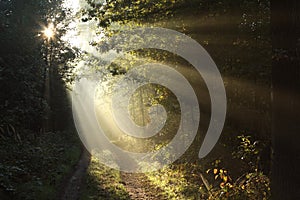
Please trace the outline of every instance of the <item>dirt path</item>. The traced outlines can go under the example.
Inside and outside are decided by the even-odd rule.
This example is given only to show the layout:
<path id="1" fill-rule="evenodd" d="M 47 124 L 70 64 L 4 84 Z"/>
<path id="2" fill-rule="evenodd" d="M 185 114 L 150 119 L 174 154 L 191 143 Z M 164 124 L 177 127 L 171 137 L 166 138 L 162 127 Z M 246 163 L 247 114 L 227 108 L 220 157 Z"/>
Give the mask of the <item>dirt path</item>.
<path id="1" fill-rule="evenodd" d="M 79 161 L 73 173 L 67 181 L 65 185 L 61 195 L 60 194 L 60 199 L 63 200 L 78 200 L 80 196 L 80 190 L 84 179 L 86 174 L 86 171 L 89 165 L 90 161 L 90 156 L 89 152 L 85 149 L 84 149 L 81 156 Z"/>
<path id="2" fill-rule="evenodd" d="M 167 197 L 162 194 L 162 190 L 152 185 L 151 184 L 150 182 L 144 174 L 140 174 L 128 173 L 121 172 L 121 177 L 123 181 L 124 186 L 130 196 L 130 199 L 135 200 L 159 200 L 168 199 Z"/>
<path id="3" fill-rule="evenodd" d="M 164 194 L 163 196 L 163 191 L 159 188 L 152 185 L 145 174 L 139 173 L 140 174 L 120 172 L 120 177 L 121 179 L 120 184 L 124 185 L 126 192 L 129 196 L 128 200 L 156 200 L 160 199 L 161 200 L 168 199 Z M 88 151 L 84 149 L 80 158 L 75 168 L 73 173 L 68 177 L 63 185 L 62 193 L 59 195 L 59 199 L 64 200 L 76 200 L 80 199 L 82 188 L 84 188 L 84 184 L 86 176 L 87 169 L 90 163 L 91 156 Z M 96 194 L 96 196 L 101 196 L 105 198 L 106 195 Z M 110 178 L 111 174 L 108 173 L 104 175 Z M 113 182 L 117 180 L 111 180 Z M 124 198 L 127 199 L 127 197 Z"/>

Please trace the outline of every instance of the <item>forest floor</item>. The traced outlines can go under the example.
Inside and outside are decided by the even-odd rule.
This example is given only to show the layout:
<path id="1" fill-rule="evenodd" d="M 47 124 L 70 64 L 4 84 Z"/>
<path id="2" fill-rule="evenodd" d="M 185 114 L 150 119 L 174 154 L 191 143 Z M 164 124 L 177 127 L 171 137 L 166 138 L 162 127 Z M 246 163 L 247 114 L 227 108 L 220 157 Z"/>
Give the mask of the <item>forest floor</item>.
<path id="1" fill-rule="evenodd" d="M 96 200 L 108 199 L 113 200 L 154 200 L 159 199 L 163 200 L 176 199 L 206 199 L 207 192 L 199 175 L 200 174 L 193 174 L 193 171 L 199 170 L 199 166 L 192 163 L 186 164 L 174 164 L 156 172 L 144 173 L 128 173 L 109 168 L 100 163 L 98 159 L 92 156 L 91 161 L 86 173 L 86 176 L 80 185 L 79 182 L 75 182 L 73 186 L 76 190 L 80 188 L 79 196 L 73 196 L 73 198 L 64 198 L 67 199 Z M 72 183 L 72 177 L 69 182 Z M 206 177 L 211 175 L 205 174 Z"/>
<path id="2" fill-rule="evenodd" d="M 167 199 L 162 190 L 156 186 L 152 185 L 150 181 L 145 174 L 128 173 L 122 172 L 108 168 L 101 164 L 95 157 L 91 157 L 89 153 L 85 150 L 84 150 L 78 163 L 74 171 L 67 181 L 64 185 L 64 190 L 60 198 L 60 199 L 65 200 L 88 199 L 127 199 L 142 200 L 147 199 L 151 200 L 160 199 Z"/>
<path id="3" fill-rule="evenodd" d="M 164 193 L 163 195 L 163 190 L 153 185 L 146 175 L 141 173 L 132 173 L 118 172 L 115 170 L 109 169 L 105 167 L 94 158 L 91 159 L 91 155 L 87 150 L 83 149 L 81 156 L 75 168 L 66 179 L 63 183 L 62 190 L 59 199 L 64 200 L 91 199 L 126 199 L 143 200 L 168 199 Z M 99 185 L 92 189 L 93 185 L 90 181 L 92 173 L 97 173 L 102 175 L 98 180 L 94 180 L 102 185 L 98 188 Z M 121 189 L 122 192 L 117 191 Z M 114 184 L 117 187 L 113 187 Z M 107 188 L 108 184 L 110 186 Z"/>
<path id="4" fill-rule="evenodd" d="M 150 200 L 162 199 L 166 199 L 166 196 L 164 195 L 162 190 L 152 185 L 145 174 L 122 173 L 121 173 L 121 178 L 123 182 L 124 186 L 130 197 L 130 199 L 143 200 L 143 199 Z"/>
<path id="5" fill-rule="evenodd" d="M 0 156 L 1 160 L 0 165 L 0 199 L 21 199 L 25 200 L 34 199 L 57 199 L 57 192 L 61 186 L 63 180 L 76 164 L 80 156 L 80 144 L 79 140 L 75 135 L 73 131 L 66 131 L 64 132 L 49 132 L 42 134 L 36 138 L 32 134 L 28 133 L 22 135 L 28 135 L 17 142 L 11 138 L 5 138 L 0 140 Z"/>

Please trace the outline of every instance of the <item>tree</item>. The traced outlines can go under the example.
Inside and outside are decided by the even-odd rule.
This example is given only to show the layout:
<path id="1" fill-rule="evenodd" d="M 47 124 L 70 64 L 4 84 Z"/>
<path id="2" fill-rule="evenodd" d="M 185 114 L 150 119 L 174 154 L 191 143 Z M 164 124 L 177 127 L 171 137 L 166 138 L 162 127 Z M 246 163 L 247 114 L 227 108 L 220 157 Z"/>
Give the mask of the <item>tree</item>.
<path id="1" fill-rule="evenodd" d="M 0 129 L 6 130 L 8 126 L 20 130 L 29 129 L 35 132 L 40 131 L 45 112 L 44 112 L 48 102 L 46 102 L 43 96 L 44 90 L 44 75 L 46 64 L 44 57 L 46 46 L 43 42 L 45 39 L 38 36 L 47 20 L 56 17 L 56 20 L 62 20 L 64 16 L 62 11 L 59 10 L 60 0 L 53 1 L 43 0 L 38 1 L 34 0 L 13 0 L 11 1 L 0 1 L 0 92 Z M 68 49 L 60 42 L 60 47 L 58 44 L 52 45 L 53 54 L 57 55 L 60 50 L 65 50 L 66 53 L 57 56 L 55 65 L 56 67 L 60 64 L 64 64 L 72 55 L 72 51 Z M 61 19 L 57 19 L 57 12 L 59 11 Z M 0 131 L 3 134 L 8 131 Z"/>
<path id="2" fill-rule="evenodd" d="M 280 1 L 282 0 L 273 0 L 272 4 L 272 21 L 273 59 L 272 75 L 273 81 L 273 137 L 273 150 L 274 152 L 272 162 L 272 198 L 277 200 L 286 199 L 300 199 L 300 176 L 299 172 L 300 164 L 300 101 L 299 95 L 300 87 L 300 77 L 299 56 L 298 51 L 300 47 L 299 45 L 300 31 L 299 27 L 300 17 L 300 2 L 296 0 Z"/>

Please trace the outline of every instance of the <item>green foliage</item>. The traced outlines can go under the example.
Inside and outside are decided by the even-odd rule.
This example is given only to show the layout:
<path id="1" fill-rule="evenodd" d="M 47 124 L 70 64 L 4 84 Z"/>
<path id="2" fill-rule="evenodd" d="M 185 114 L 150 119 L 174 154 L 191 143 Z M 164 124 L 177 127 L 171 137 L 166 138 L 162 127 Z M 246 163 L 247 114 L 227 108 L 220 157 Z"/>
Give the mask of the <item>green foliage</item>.
<path id="1" fill-rule="evenodd" d="M 258 141 L 254 141 L 253 143 L 251 136 L 248 136 L 242 135 L 237 137 L 240 141 L 240 143 L 238 146 L 236 151 L 234 153 L 233 151 L 233 156 L 237 158 L 242 160 L 249 165 L 250 168 L 257 170 L 258 166 L 259 152 L 260 154 L 261 148 L 260 144 Z"/>
<path id="2" fill-rule="evenodd" d="M 258 141 L 253 142 L 250 136 L 240 135 L 242 136 L 238 136 L 239 144 L 237 144 L 237 150 L 232 153 L 234 157 L 239 159 L 246 164 L 245 174 L 241 175 L 236 178 L 231 178 L 230 171 L 222 167 L 222 162 L 219 160 L 213 163 L 212 162 L 213 168 L 207 169 L 206 173 L 213 177 L 214 182 L 218 183 L 218 185 L 214 184 L 209 192 L 208 199 L 216 199 L 220 200 L 224 199 L 234 199 L 232 200 L 247 199 L 251 200 L 260 199 L 270 199 L 270 180 L 258 167 L 259 156 L 261 149 L 260 142 Z"/>
<path id="3" fill-rule="evenodd" d="M 258 145 L 259 141 L 253 142 L 250 136 L 239 136 L 237 141 L 234 145 L 239 150 L 234 152 L 237 158 L 241 158 L 238 156 L 243 156 L 246 158 L 244 159 L 235 160 L 234 158 L 222 159 L 217 159 L 212 162 L 210 167 L 205 164 L 205 161 L 192 163 L 186 162 L 177 162 L 161 170 L 155 172 L 147 173 L 146 174 L 151 183 L 163 190 L 168 199 L 200 199 L 223 200 L 231 199 L 235 200 L 246 199 L 252 200 L 259 199 L 270 199 L 270 179 L 258 169 L 256 164 L 262 147 Z M 231 169 L 235 167 L 229 164 L 233 161 L 236 165 L 240 165 L 240 162 L 248 164 L 243 169 L 244 173 L 238 173 Z M 228 168 L 224 167 L 225 163 Z"/>
<path id="4" fill-rule="evenodd" d="M 225 169 L 216 169 L 216 167 L 213 171 L 215 180 L 219 182 L 219 187 L 212 188 L 209 192 L 208 199 L 215 200 L 225 200 L 229 199 L 236 200 L 242 199 L 253 200 L 260 199 L 265 200 L 270 199 L 270 181 L 268 177 L 261 173 L 256 172 L 254 173 L 249 172 L 245 174 L 233 181 Z"/>
<path id="5" fill-rule="evenodd" d="M 43 116 L 43 112 L 46 105 L 42 98 L 43 80 L 43 71 L 45 64 L 40 55 L 39 47 L 41 42 L 35 38 L 37 33 L 34 33 L 33 28 L 35 24 L 33 19 L 35 18 L 38 10 L 42 11 L 41 7 L 31 1 L 7 1 L 5 2 L 1 1 L 0 18 L 1 27 L 0 36 L 0 44 L 1 48 L 0 53 L 0 89 L 1 93 L 0 100 L 0 126 L 5 126 L 12 125 L 15 129 L 19 129 L 20 127 L 34 129 L 36 132 Z M 8 12 L 10 15 L 4 15 L 3 13 Z"/>
<path id="6" fill-rule="evenodd" d="M 98 19 L 100 27 L 107 27 L 113 22 L 118 22 L 127 23 L 130 21 L 150 21 L 154 22 L 166 17 L 172 17 L 176 12 L 180 12 L 183 10 L 192 8 L 216 13 L 217 12 L 225 12 L 229 9 L 236 8 L 241 8 L 246 11 L 250 9 L 268 12 L 269 4 L 269 0 L 261 0 L 257 1 L 253 0 L 240 0 L 236 1 L 226 0 L 214 0 L 210 1 L 200 0 L 147 0 L 143 1 L 139 0 L 130 1 L 126 0 L 108 0 L 101 3 L 96 3 L 92 0 L 87 0 L 90 6 L 90 8 L 82 10 L 82 21 L 85 22 L 94 19 Z M 254 24 L 250 20 L 246 23 L 251 23 L 252 29 Z M 266 13 L 258 13 L 262 15 Z M 258 23 L 259 26 L 261 23 Z"/>
<path id="7" fill-rule="evenodd" d="M 34 135 L 26 133 L 27 138 L 23 138 L 22 143 L 17 143 L 12 139 L 0 140 L 0 155 L 1 159 L 0 168 L 0 197 L 5 195 L 10 198 L 17 199 L 55 199 L 59 188 L 63 179 L 76 163 L 80 155 L 80 144 L 77 138 L 70 132 L 62 132 L 58 133 L 49 133 L 41 135 L 38 139 L 33 139 Z"/>
<path id="8" fill-rule="evenodd" d="M 163 191 L 164 196 L 165 196 L 169 199 L 197 199 L 200 197 L 200 193 L 198 191 L 198 181 L 194 182 L 189 178 L 194 178 L 194 181 L 196 176 L 199 178 L 195 173 L 199 172 L 199 166 L 192 163 L 182 163 L 180 164 L 174 164 L 157 171 L 149 173 L 146 173 L 146 175 L 152 184 L 159 188 Z M 188 172 L 193 172 L 189 174 Z"/>
<path id="9" fill-rule="evenodd" d="M 141 19 L 144 20 L 151 17 L 155 14 L 161 16 L 166 16 L 171 15 L 172 11 L 177 7 L 183 6 L 182 5 L 187 2 L 184 0 L 148 0 L 144 1 L 138 0 L 133 1 L 123 0 L 108 0 L 105 4 L 101 5 L 102 4 L 96 4 L 89 0 L 88 1 L 92 8 L 83 12 L 83 15 L 87 15 L 89 18 L 82 18 L 83 21 L 94 18 L 98 18 L 100 21 L 100 26 L 105 27 L 109 26 L 112 22 L 117 21 L 126 22 L 130 20 L 137 20 Z"/>
<path id="10" fill-rule="evenodd" d="M 45 56 L 45 52 L 49 47 L 44 38 L 38 36 L 47 20 L 53 16 L 57 17 L 53 8 L 61 2 L 58 0 L 47 1 L 49 0 L 16 0 L 14 1 L 0 1 L 0 92 L 1 90 L 0 100 L 0 199 L 56 199 L 57 192 L 62 180 L 78 160 L 80 152 L 80 145 L 78 139 L 73 135 L 74 131 L 70 132 L 42 133 L 42 123 L 45 117 L 45 111 L 49 106 L 44 99 L 45 75 L 46 65 Z M 74 51 L 66 48 L 57 38 L 58 43 L 52 45 L 52 52 L 55 59 L 54 67 L 59 64 L 66 63 Z M 60 50 L 64 52 L 59 56 L 57 55 Z M 64 17 L 62 12 L 59 17 Z M 67 109 L 66 106 L 60 110 Z M 62 97 L 60 100 L 65 101 Z"/>
<path id="11" fill-rule="evenodd" d="M 44 58 L 47 56 L 45 54 L 50 45 L 45 43 L 44 39 L 37 36 L 43 29 L 41 24 L 53 16 L 58 20 L 64 17 L 63 13 L 56 15 L 57 10 L 49 8 L 59 5 L 60 1 L 50 1 L 44 0 L 37 2 L 33 0 L 21 0 L 17 1 L 0 1 L 0 46 L 5 48 L 0 48 L 0 89 L 1 93 L 0 100 L 0 127 L 13 126 L 16 131 L 23 129 L 29 129 L 38 134 L 41 131 L 42 123 L 45 117 L 45 110 L 49 108 L 44 98 L 45 78 L 46 62 Z M 52 45 L 52 52 L 54 59 L 53 66 L 63 66 L 59 68 L 61 75 L 68 76 L 68 70 L 64 67 L 69 58 L 73 58 L 74 51 L 65 47 L 60 39 L 58 34 L 56 43 Z M 1 135 L 10 135 L 5 129 Z M 63 34 L 62 30 L 59 34 Z"/>
<path id="12" fill-rule="evenodd" d="M 41 62 L 31 58 L 25 59 L 21 57 L 12 55 L 4 56 L 0 60 L 0 65 L 2 69 L 0 73 L 0 77 L 3 77 L 0 80 L 0 89 L 2 93 L 0 100 L 1 101 L 0 110 L 1 111 L 0 124 L 4 126 L 10 124 L 17 128 L 21 126 L 28 128 L 37 128 L 33 125 L 37 123 L 38 119 L 42 118 L 43 110 L 45 106 L 45 102 L 43 101 L 41 92 L 43 87 L 42 80 L 42 71 L 39 67 L 38 61 L 40 62 L 40 66 L 44 65 Z M 34 65 L 28 63 L 35 62 L 37 63 Z"/>

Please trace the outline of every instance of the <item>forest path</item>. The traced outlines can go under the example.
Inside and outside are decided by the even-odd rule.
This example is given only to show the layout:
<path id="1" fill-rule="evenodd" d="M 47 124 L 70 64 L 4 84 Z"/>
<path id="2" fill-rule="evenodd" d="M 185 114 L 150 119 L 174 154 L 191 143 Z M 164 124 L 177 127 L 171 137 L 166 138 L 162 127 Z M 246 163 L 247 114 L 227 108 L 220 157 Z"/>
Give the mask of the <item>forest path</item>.
<path id="1" fill-rule="evenodd" d="M 76 200 L 80 199 L 80 193 L 82 186 L 83 182 L 84 184 L 84 179 L 86 175 L 86 172 L 90 162 L 90 154 L 84 147 L 80 158 L 73 172 L 70 177 L 66 181 L 63 185 L 63 188 L 59 199 L 64 200 Z"/>
<path id="2" fill-rule="evenodd" d="M 121 177 L 123 181 L 124 186 L 130 197 L 130 199 L 135 200 L 153 200 L 162 199 L 166 199 L 168 198 L 163 195 L 163 191 L 159 188 L 156 187 L 152 185 L 148 179 L 145 174 L 139 173 L 129 173 L 121 172 Z"/>
<path id="3" fill-rule="evenodd" d="M 168 199 L 164 194 L 163 196 L 163 192 L 160 188 L 153 186 L 144 173 L 130 173 L 120 172 L 121 182 L 129 195 L 128 199 L 133 200 L 149 200 L 164 199 Z M 66 180 L 62 187 L 62 191 L 60 195 L 59 194 L 59 199 L 64 200 L 78 200 L 81 196 L 82 188 L 84 188 L 85 180 L 87 174 L 87 170 L 89 166 L 91 157 L 90 153 L 85 149 L 84 149 L 78 162 L 73 172 Z M 105 175 L 110 176 L 110 173 Z"/>

